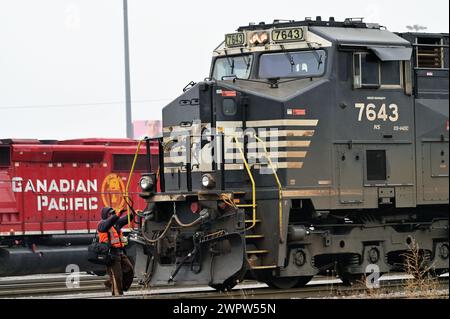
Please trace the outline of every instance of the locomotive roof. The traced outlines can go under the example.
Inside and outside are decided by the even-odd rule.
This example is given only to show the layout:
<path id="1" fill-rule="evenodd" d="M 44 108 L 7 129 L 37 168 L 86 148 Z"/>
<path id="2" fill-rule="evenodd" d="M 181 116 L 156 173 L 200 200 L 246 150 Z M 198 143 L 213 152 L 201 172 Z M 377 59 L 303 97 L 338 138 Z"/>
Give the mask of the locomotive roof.
<path id="1" fill-rule="evenodd" d="M 335 21 L 333 17 L 328 21 L 322 21 L 322 17 L 317 17 L 317 20 L 291 21 L 284 22 L 277 20 L 270 24 L 266 24 L 262 22 L 258 24 L 251 24 L 247 26 L 242 26 L 237 29 L 238 32 L 246 31 L 265 30 L 276 28 L 304 27 L 308 27 L 308 30 L 328 40 L 338 44 L 361 45 L 380 45 L 403 46 L 410 47 L 411 43 L 392 32 L 384 29 L 379 24 L 373 23 L 365 23 L 362 18 L 347 18 L 344 22 Z"/>
<path id="2" fill-rule="evenodd" d="M 322 21 L 322 19 L 319 15 L 315 20 L 308 18 L 302 21 L 288 20 L 276 20 L 272 23 L 268 24 L 261 22 L 258 24 L 250 24 L 247 26 L 242 26 L 237 29 L 239 32 L 247 30 L 248 31 L 265 29 L 294 27 L 305 26 L 309 27 L 314 26 L 339 27 L 367 28 L 381 28 L 378 24 L 371 23 L 367 23 L 363 22 L 363 18 L 346 18 L 344 22 L 335 21 L 331 16 L 329 21 Z"/>
<path id="3" fill-rule="evenodd" d="M 392 32 L 385 30 L 378 29 L 358 28 L 328 27 L 310 27 L 310 31 L 311 31 L 331 41 L 341 45 L 386 45 L 410 47 L 411 43 Z"/>
<path id="4" fill-rule="evenodd" d="M 229 54 L 240 54 L 259 51 L 260 52 L 265 52 L 273 50 L 295 49 L 322 48 L 334 46 L 357 48 L 362 48 L 372 50 L 382 61 L 403 60 L 409 60 L 412 52 L 412 44 L 394 32 L 389 31 L 375 23 L 364 23 L 362 18 L 347 19 L 342 22 L 337 22 L 332 18 L 328 21 L 322 21 L 321 17 L 317 17 L 315 21 L 309 19 L 304 21 L 293 21 L 281 22 L 277 20 L 270 24 L 260 23 L 237 28 L 238 33 L 225 34 L 225 40 L 213 52 L 213 56 L 225 56 Z M 297 39 L 286 39 L 274 38 L 274 34 L 280 34 L 281 30 L 298 30 L 297 33 L 303 35 Z M 251 42 L 251 38 L 258 32 L 266 32 L 266 43 L 262 46 L 258 41 L 256 45 Z"/>

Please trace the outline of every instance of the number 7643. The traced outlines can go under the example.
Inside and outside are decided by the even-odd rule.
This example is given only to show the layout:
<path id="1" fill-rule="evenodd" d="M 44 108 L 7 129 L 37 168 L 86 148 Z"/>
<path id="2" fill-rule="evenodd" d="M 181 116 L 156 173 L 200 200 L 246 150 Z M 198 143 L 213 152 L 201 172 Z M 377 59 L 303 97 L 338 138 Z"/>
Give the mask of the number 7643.
<path id="1" fill-rule="evenodd" d="M 398 107 L 396 104 L 390 104 L 386 108 L 386 104 L 382 104 L 378 110 L 376 105 L 372 103 L 366 105 L 363 103 L 355 103 L 355 108 L 359 108 L 358 121 L 362 121 L 364 114 L 368 121 L 372 121 L 379 120 L 396 122 L 399 118 Z"/>

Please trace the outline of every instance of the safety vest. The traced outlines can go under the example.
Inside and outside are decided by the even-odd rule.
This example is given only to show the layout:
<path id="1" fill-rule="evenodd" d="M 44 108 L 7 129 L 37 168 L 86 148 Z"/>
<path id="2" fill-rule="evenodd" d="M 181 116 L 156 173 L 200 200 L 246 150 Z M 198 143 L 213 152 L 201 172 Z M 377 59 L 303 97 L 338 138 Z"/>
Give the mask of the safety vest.
<path id="1" fill-rule="evenodd" d="M 115 227 L 111 227 L 108 232 L 99 232 L 99 242 L 102 243 L 108 243 L 108 234 L 109 232 L 111 246 L 117 248 L 123 248 L 127 241 L 126 240 L 123 235 L 122 231 L 118 232 Z"/>

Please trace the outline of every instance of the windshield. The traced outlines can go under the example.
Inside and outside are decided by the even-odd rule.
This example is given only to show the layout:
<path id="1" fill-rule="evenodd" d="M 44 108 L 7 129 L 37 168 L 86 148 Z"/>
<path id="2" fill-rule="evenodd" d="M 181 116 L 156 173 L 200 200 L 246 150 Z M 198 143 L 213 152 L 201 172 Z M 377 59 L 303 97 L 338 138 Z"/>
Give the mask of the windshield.
<path id="1" fill-rule="evenodd" d="M 213 78 L 218 80 L 222 80 L 222 77 L 227 76 L 235 75 L 236 77 L 244 79 L 248 79 L 250 74 L 251 66 L 253 58 L 251 55 L 246 55 L 242 56 L 235 56 L 223 57 L 216 59 L 213 71 Z"/>
<path id="2" fill-rule="evenodd" d="M 313 76 L 318 76 L 323 74 L 325 65 L 325 52 L 321 49 L 316 51 L 311 51 L 285 52 L 269 54 L 263 54 L 260 59 L 259 74 L 259 78 L 277 78 Z"/>

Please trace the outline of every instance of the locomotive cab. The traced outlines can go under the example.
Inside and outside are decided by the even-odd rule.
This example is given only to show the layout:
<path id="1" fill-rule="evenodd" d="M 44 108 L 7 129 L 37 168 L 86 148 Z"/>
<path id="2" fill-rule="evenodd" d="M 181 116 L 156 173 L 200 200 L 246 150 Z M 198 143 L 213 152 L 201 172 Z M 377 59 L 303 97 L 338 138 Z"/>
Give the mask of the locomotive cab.
<path id="1" fill-rule="evenodd" d="M 448 51 L 448 35 L 439 35 L 440 43 L 418 43 L 412 34 L 399 35 L 361 20 L 348 19 L 343 22 L 306 20 L 244 26 L 225 36 L 225 40 L 214 50 L 209 79 L 185 88 L 184 93 L 163 109 L 163 137 L 160 141 L 160 175 L 161 192 L 145 191 L 140 194 L 148 203 L 141 229 L 133 235 L 141 250 L 136 272 L 143 282 L 152 285 L 183 284 L 207 284 L 218 289 L 230 289 L 247 275 L 280 289 L 305 285 L 314 275 L 334 269 L 347 284 L 376 267 L 380 273 L 402 269 L 402 255 L 417 241 L 427 262 L 440 272 L 448 268 L 448 205 Z M 416 64 L 424 58 L 423 48 L 439 51 L 440 66 Z"/>

